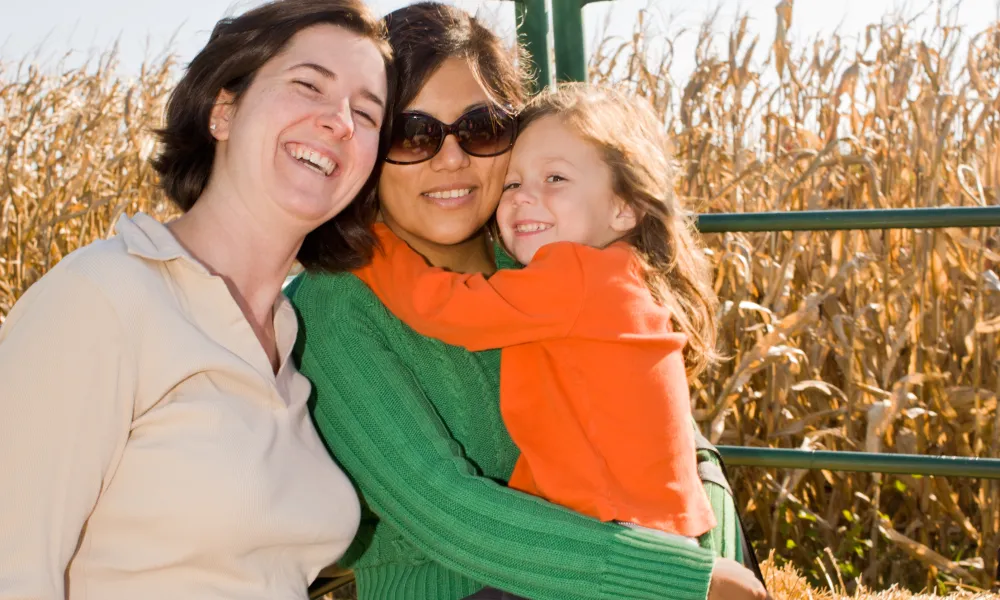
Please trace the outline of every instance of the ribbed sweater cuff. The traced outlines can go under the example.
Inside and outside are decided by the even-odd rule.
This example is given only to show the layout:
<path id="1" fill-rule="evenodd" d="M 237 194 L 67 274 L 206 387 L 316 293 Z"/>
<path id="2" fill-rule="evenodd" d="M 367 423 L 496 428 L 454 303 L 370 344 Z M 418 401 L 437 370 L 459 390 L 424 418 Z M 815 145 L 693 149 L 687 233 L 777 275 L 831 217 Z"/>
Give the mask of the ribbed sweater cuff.
<path id="1" fill-rule="evenodd" d="M 669 597 L 673 600 L 706 600 L 714 561 L 713 553 L 692 544 L 689 548 L 683 543 L 666 540 L 653 533 L 628 529 L 617 534 L 611 548 L 602 582 L 603 597 L 610 598 L 646 599 L 663 597 L 664 590 L 670 590 Z M 664 561 L 666 548 L 669 559 Z"/>

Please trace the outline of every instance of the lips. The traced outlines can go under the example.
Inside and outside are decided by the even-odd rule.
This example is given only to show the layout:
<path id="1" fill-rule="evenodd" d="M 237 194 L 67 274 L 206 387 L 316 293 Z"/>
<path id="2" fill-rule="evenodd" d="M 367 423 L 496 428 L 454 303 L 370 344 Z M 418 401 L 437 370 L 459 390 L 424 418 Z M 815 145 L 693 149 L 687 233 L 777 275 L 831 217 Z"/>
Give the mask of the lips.
<path id="1" fill-rule="evenodd" d="M 474 189 L 470 188 L 459 188 L 461 189 L 457 189 L 429 192 L 425 192 L 424 195 L 431 198 L 438 199 L 455 199 L 470 195 Z"/>
<path id="2" fill-rule="evenodd" d="M 319 174 L 328 177 L 334 173 L 338 168 L 339 164 L 335 155 L 327 151 L 300 143 L 294 142 L 285 143 L 285 151 L 294 159 Z"/>
<path id="3" fill-rule="evenodd" d="M 552 228 L 554 224 L 534 221 L 521 221 L 514 224 L 513 229 L 516 234 L 523 235 L 528 235 L 542 232 Z"/>
<path id="4" fill-rule="evenodd" d="M 440 208 L 447 209 L 458 208 L 464 206 L 474 198 L 478 188 L 467 184 L 459 184 L 459 186 L 442 187 L 423 192 L 422 191 L 421 196 L 427 199 Z"/>

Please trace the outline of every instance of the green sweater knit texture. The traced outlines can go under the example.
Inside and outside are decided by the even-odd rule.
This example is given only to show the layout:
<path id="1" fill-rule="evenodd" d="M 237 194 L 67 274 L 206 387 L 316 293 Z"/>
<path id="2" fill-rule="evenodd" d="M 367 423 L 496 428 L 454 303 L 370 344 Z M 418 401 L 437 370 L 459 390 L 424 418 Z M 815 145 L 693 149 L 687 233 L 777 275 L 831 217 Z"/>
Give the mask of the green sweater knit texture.
<path id="1" fill-rule="evenodd" d="M 671 599 L 705 600 L 714 559 L 714 552 L 662 536 L 598 521 L 504 486 L 519 455 L 503 424 L 499 409 L 500 350 L 473 353 L 417 334 L 389 312 L 360 280 L 349 274 L 303 274 L 286 289 L 299 313 L 301 329 L 295 354 L 301 370 L 314 384 L 312 407 L 316 426 L 335 459 L 354 481 L 366 510 L 358 536 L 340 564 L 355 569 L 359 600 L 458 600 L 488 586 L 537 600 Z M 502 256 L 497 257 L 501 267 L 513 266 Z"/>

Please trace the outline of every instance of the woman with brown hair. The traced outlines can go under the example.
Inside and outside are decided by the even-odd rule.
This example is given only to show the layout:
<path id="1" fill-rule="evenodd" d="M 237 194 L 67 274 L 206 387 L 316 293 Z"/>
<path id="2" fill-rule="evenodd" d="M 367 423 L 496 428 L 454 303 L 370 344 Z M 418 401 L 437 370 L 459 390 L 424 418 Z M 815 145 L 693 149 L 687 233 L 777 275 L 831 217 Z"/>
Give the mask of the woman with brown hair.
<path id="1" fill-rule="evenodd" d="M 361 600 L 458 600 L 492 587 L 483 598 L 515 594 L 539 600 L 620 598 L 698 600 L 710 598 L 763 598 L 751 572 L 696 545 L 597 520 L 506 487 L 518 455 L 498 411 L 499 351 L 471 352 L 418 334 L 393 316 L 355 275 L 309 273 L 294 282 L 289 290 L 307 332 L 298 350 L 300 368 L 316 386 L 314 419 L 330 450 L 354 481 L 371 511 L 363 518 L 362 529 L 344 564 L 354 567 Z M 457 272 L 490 274 L 514 266 L 512 260 L 495 246 L 487 227 L 499 202 L 516 126 L 514 115 L 524 104 L 523 78 L 512 57 L 495 35 L 462 10 L 435 3 L 420 3 L 400 9 L 385 17 L 402 87 L 392 109 L 394 123 L 392 141 L 378 187 L 381 219 L 389 229 L 431 264 Z"/>
<path id="2" fill-rule="evenodd" d="M 343 554 L 358 527 L 359 503 L 350 482 L 329 458 L 307 414 L 310 384 L 289 361 L 298 326 L 292 307 L 279 291 L 295 258 L 307 265 L 343 270 L 366 262 L 372 251 L 373 169 L 385 137 L 380 134 L 390 96 L 390 52 L 381 23 L 357 0 L 278 0 L 219 23 L 173 93 L 162 133 L 163 149 L 155 163 L 166 193 L 185 213 L 165 226 L 142 214 L 119 219 L 116 236 L 73 252 L 30 288 L 0 328 L 0 478 L 0 598 L 37 599 L 163 600 L 303 599 L 319 570 Z"/>

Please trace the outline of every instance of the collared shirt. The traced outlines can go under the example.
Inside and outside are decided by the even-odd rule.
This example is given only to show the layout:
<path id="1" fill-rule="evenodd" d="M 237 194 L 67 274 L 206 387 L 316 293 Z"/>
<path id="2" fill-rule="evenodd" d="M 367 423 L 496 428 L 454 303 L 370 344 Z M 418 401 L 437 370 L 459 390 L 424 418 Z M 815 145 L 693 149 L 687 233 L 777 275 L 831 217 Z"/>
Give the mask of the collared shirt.
<path id="1" fill-rule="evenodd" d="M 297 333 L 297 320 L 289 302 L 281 295 L 275 303 L 274 325 L 281 363 L 277 373 L 222 278 L 214 275 L 185 251 L 166 227 L 144 214 L 118 221 L 116 237 L 73 252 L 30 288 L 10 312 L 0 334 L 0 598 L 94 600 L 203 600 L 302 599 L 319 570 L 341 556 L 357 530 L 360 504 L 349 481 L 330 458 L 308 416 L 306 404 L 311 388 L 289 359 Z"/>

